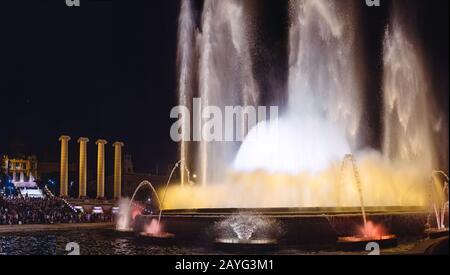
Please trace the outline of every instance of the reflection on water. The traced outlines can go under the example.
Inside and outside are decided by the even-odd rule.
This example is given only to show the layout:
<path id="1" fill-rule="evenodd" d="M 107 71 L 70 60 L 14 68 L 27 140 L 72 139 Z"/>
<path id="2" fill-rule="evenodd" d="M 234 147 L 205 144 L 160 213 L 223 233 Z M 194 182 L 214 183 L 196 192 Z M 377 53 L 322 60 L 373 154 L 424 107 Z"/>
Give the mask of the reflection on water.
<path id="1" fill-rule="evenodd" d="M 231 254 L 228 252 L 222 252 L 209 245 L 196 245 L 188 244 L 165 246 L 158 246 L 141 243 L 133 237 L 117 237 L 114 231 L 110 230 L 98 230 L 94 231 L 64 232 L 44 233 L 29 233 L 10 235 L 12 234 L 0 235 L 0 254 L 13 255 L 65 255 L 69 253 L 65 249 L 68 242 L 77 242 L 80 246 L 80 253 L 83 255 L 193 255 L 216 254 Z M 283 248 L 275 254 L 291 255 L 314 254 L 343 254 L 332 250 L 332 248 L 326 248 L 319 250 L 309 250 L 307 251 L 296 248 Z M 406 252 L 414 247 L 417 240 L 401 241 L 397 248 L 384 251 L 386 253 L 399 253 Z"/>
<path id="2" fill-rule="evenodd" d="M 3 254 L 10 255 L 65 255 L 69 253 L 65 249 L 67 244 L 74 241 L 80 245 L 80 254 L 85 255 L 173 255 L 196 254 L 209 254 L 208 251 L 202 248 L 174 246 L 167 247 L 163 247 L 141 244 L 133 237 L 116 237 L 112 230 L 98 230 L 94 231 L 64 232 L 44 233 L 27 233 L 15 235 L 4 235 L 0 236 L 0 250 Z"/>

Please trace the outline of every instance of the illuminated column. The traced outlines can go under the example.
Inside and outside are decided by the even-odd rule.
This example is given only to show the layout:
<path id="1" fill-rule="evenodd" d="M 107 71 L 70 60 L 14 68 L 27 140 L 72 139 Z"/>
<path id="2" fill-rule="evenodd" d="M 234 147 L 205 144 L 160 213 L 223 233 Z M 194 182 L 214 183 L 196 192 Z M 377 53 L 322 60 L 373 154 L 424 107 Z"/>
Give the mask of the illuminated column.
<path id="1" fill-rule="evenodd" d="M 68 197 L 68 146 L 68 142 L 72 139 L 68 136 L 62 136 L 58 139 L 61 143 L 61 151 L 60 172 L 60 197 Z"/>
<path id="2" fill-rule="evenodd" d="M 87 144 L 90 140 L 87 138 L 82 137 L 78 139 L 78 143 L 80 144 L 79 161 L 79 198 L 83 198 L 87 197 Z"/>
<path id="3" fill-rule="evenodd" d="M 116 199 L 120 199 L 122 194 L 121 190 L 122 178 L 122 147 L 125 145 L 121 142 L 115 142 L 113 145 L 115 151 L 114 172 L 114 198 Z"/>
<path id="4" fill-rule="evenodd" d="M 98 146 L 97 171 L 97 198 L 103 198 L 105 197 L 104 193 L 104 189 L 105 183 L 104 184 L 105 178 L 105 166 L 104 159 L 105 151 L 104 153 L 105 144 L 107 144 L 107 140 L 98 140 L 96 143 Z"/>

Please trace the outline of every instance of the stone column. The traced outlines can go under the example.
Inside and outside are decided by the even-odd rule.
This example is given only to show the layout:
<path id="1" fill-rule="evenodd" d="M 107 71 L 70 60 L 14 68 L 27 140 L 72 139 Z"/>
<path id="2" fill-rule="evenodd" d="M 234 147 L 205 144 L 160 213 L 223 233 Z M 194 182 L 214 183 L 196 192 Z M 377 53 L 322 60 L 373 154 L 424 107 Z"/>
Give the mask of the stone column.
<path id="1" fill-rule="evenodd" d="M 61 151 L 60 172 L 60 197 L 68 197 L 68 159 L 69 155 L 68 150 L 68 142 L 72 139 L 68 136 L 62 136 L 58 139 L 61 143 Z"/>
<path id="2" fill-rule="evenodd" d="M 90 140 L 87 138 L 81 137 L 77 140 L 80 145 L 79 160 L 79 198 L 83 198 L 87 197 L 87 144 Z"/>
<path id="3" fill-rule="evenodd" d="M 122 193 L 121 189 L 122 181 L 122 148 L 125 144 L 121 142 L 115 142 L 113 145 L 115 153 L 114 166 L 114 198 L 116 199 L 120 199 Z"/>
<path id="4" fill-rule="evenodd" d="M 95 143 L 98 145 L 97 172 L 97 198 L 102 199 L 105 197 L 104 187 L 105 185 L 105 166 L 104 159 L 105 151 L 104 153 L 105 144 L 107 144 L 107 140 L 99 140 Z"/>

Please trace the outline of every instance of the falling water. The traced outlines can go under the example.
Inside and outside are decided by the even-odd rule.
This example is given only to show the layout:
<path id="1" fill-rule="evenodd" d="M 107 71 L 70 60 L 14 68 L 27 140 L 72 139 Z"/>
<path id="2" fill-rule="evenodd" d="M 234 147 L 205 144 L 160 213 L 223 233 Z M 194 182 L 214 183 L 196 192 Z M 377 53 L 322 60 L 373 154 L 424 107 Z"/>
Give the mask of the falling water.
<path id="1" fill-rule="evenodd" d="M 181 8 L 179 20 L 178 43 L 178 55 L 177 59 L 179 71 L 179 81 L 178 85 L 179 105 L 189 107 L 189 102 L 192 96 L 192 85 L 193 65 L 194 41 L 193 37 L 194 33 L 194 22 L 191 3 L 191 0 L 183 0 L 181 3 Z M 180 143 L 180 154 L 183 161 L 183 165 L 187 163 L 188 158 L 187 157 L 188 154 L 187 141 L 189 137 L 185 135 L 190 133 L 186 130 L 190 121 L 183 117 L 181 128 L 182 140 Z M 185 173 L 183 169 L 181 169 L 181 184 L 184 185 Z"/>
<path id="2" fill-rule="evenodd" d="M 384 128 L 382 152 L 367 148 L 363 137 L 368 128 L 363 126 L 363 64 L 359 49 L 361 45 L 358 40 L 358 15 L 353 5 L 357 1 L 307 0 L 290 0 L 288 95 L 288 105 L 280 120 L 262 122 L 250 132 L 238 152 L 236 145 L 205 141 L 200 144 L 197 167 L 203 184 L 219 181 L 223 183 L 206 188 L 195 186 L 184 187 L 172 186 L 167 189 L 166 209 L 194 208 L 334 207 L 377 206 L 428 206 L 429 201 L 427 192 L 430 172 L 436 168 L 436 144 L 448 145 L 448 141 L 436 142 L 446 128 L 446 119 L 435 119 L 438 115 L 433 100 L 420 46 L 413 37 L 414 30 L 404 30 L 409 25 L 399 21 L 395 10 L 384 40 L 383 101 Z M 195 41 L 198 66 L 197 78 L 203 106 L 231 106 L 247 104 L 258 104 L 258 90 L 253 77 L 251 55 L 249 49 L 252 30 L 246 28 L 248 20 L 245 1 L 205 0 L 201 22 Z M 340 185 L 338 163 L 348 154 L 357 155 L 361 183 Z M 233 166 L 226 175 L 227 165 Z"/>
<path id="3" fill-rule="evenodd" d="M 350 1 L 308 0 L 291 0 L 290 5 L 290 17 L 288 91 L 289 98 L 287 114 L 277 123 L 261 123 L 255 130 L 258 136 L 250 138 L 244 142 L 236 159 L 234 168 L 239 171 L 254 171 L 262 169 L 266 171 L 296 174 L 307 172 L 319 172 L 325 170 L 333 163 L 340 162 L 341 158 L 356 149 L 359 142 L 360 123 L 362 114 L 360 78 L 357 61 L 358 55 L 355 33 L 357 29 Z"/>
<path id="4" fill-rule="evenodd" d="M 292 115 L 306 119 L 312 116 L 320 118 L 327 122 L 331 122 L 341 128 L 342 133 L 354 150 L 358 142 L 362 112 L 360 78 L 357 60 L 358 56 L 356 36 L 357 26 L 350 1 L 308 0 L 290 0 L 290 7 L 291 21 L 289 41 L 289 77 L 288 81 L 289 103 L 289 110 Z"/>
<path id="5" fill-rule="evenodd" d="M 197 38 L 198 48 L 200 52 L 199 71 L 199 91 L 203 107 L 212 106 L 218 106 L 224 112 L 224 106 L 239 106 L 256 105 L 258 101 L 258 89 L 253 74 L 250 52 L 248 23 L 245 11 L 245 1 L 233 0 L 226 1 L 218 0 L 205 0 L 202 17 L 201 30 Z M 213 142 L 201 141 L 199 155 L 200 176 L 203 187 L 208 182 L 213 182 L 222 178 L 227 166 L 235 155 L 237 149 L 235 143 L 214 141 Z M 203 118 L 202 125 L 209 118 Z"/>
<path id="6" fill-rule="evenodd" d="M 433 118 L 434 114 L 432 107 L 433 96 L 430 89 L 429 78 L 425 66 L 419 43 L 414 37 L 413 31 L 409 31 L 400 20 L 398 12 L 394 5 L 389 27 L 386 29 L 384 43 L 384 76 L 383 82 L 384 104 L 384 135 L 383 152 L 388 159 L 395 161 L 417 163 L 418 169 L 422 169 L 427 177 L 436 166 L 436 146 L 433 140 L 433 129 L 439 132 L 444 125 Z"/>

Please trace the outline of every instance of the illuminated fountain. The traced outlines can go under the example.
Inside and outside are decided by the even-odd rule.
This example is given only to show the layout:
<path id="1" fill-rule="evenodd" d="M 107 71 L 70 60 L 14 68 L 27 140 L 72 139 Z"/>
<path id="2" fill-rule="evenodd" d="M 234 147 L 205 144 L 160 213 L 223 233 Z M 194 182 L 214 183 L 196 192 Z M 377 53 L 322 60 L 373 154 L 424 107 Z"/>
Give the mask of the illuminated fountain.
<path id="1" fill-rule="evenodd" d="M 252 129 L 238 150 L 234 150 L 233 143 L 201 142 L 196 169 L 200 171 L 200 185 L 170 187 L 163 205 L 164 209 L 247 208 L 298 208 L 319 207 L 324 208 L 361 207 L 360 194 L 364 193 L 366 207 L 426 207 L 428 203 L 426 180 L 432 167 L 429 147 L 419 151 L 414 147 L 394 149 L 394 144 L 400 144 L 404 138 L 406 144 L 416 145 L 422 136 L 414 136 L 413 140 L 391 122 L 397 120 L 390 110 L 397 111 L 391 106 L 422 104 L 430 97 L 420 97 L 414 102 L 400 102 L 408 96 L 396 96 L 394 101 L 390 96 L 406 85 L 410 91 L 408 70 L 399 75 L 408 79 L 391 82 L 391 74 L 397 74 L 399 70 L 389 70 L 397 63 L 400 70 L 422 65 L 409 63 L 418 55 L 413 48 L 402 52 L 409 57 L 392 61 L 399 46 L 387 35 L 385 43 L 385 83 L 386 105 L 385 144 L 382 152 L 365 148 L 362 136 L 362 86 L 357 51 L 357 24 L 350 1 L 337 2 L 321 0 L 290 1 L 291 17 L 289 55 L 288 101 L 284 114 L 279 120 L 263 121 Z M 240 1 L 210 1 L 205 1 L 201 25 L 196 41 L 199 52 L 199 92 L 205 103 L 221 106 L 239 104 L 242 94 L 242 87 L 256 87 L 245 84 L 233 74 L 227 73 L 227 63 L 234 59 L 223 52 L 238 52 L 246 56 L 249 34 L 241 34 L 250 31 L 233 27 L 242 20 L 243 7 Z M 351 182 L 341 186 L 340 177 L 340 162 L 344 156 L 350 154 L 357 156 L 362 187 Z M 414 151 L 418 158 L 425 153 L 425 163 L 399 158 L 397 151 Z M 424 122 L 417 126 L 410 123 L 406 126 L 407 131 L 426 132 L 430 125 Z M 257 98 L 257 89 L 253 89 L 245 98 Z M 413 91 L 420 94 L 424 87 L 418 87 Z M 238 83 L 239 88 L 229 87 L 230 83 Z M 400 113 L 401 122 L 409 115 Z M 248 65 L 253 63 L 244 58 L 242 62 Z M 221 43 L 226 38 L 234 44 Z M 231 11 L 236 11 L 238 16 L 231 16 Z M 402 34 L 396 34 L 394 38 L 403 38 Z M 419 81 L 426 76 L 416 77 Z"/>
<path id="2" fill-rule="evenodd" d="M 364 138 L 368 127 L 364 122 L 364 65 L 360 56 L 362 44 L 358 39 L 359 23 L 353 1 L 291 0 L 289 7 L 289 63 L 287 85 L 288 102 L 282 109 L 282 117 L 260 122 L 253 128 L 243 130 L 247 133 L 244 143 L 209 141 L 190 143 L 186 134 L 180 144 L 181 161 L 172 171 L 166 186 L 158 191 L 163 197 L 158 222 L 163 216 L 166 225 L 178 235 L 185 229 L 168 225 L 185 222 L 194 233 L 204 229 L 207 224 L 225 220 L 244 210 L 273 218 L 286 223 L 289 233 L 298 230 L 297 239 L 316 233 L 315 226 L 323 228 L 323 232 L 334 231 L 325 217 L 340 216 L 350 219 L 357 216 L 359 220 L 352 230 L 333 237 L 349 236 L 347 242 L 378 240 L 396 240 L 389 232 L 397 233 L 396 229 L 376 221 L 375 217 L 388 216 L 398 220 L 408 215 L 421 218 L 433 201 L 430 197 L 429 174 L 439 165 L 437 145 L 448 148 L 448 141 L 440 140 L 447 123 L 445 118 L 434 105 L 421 47 L 414 37 L 414 30 L 406 30 L 394 3 L 383 45 L 383 126 L 382 149 L 371 149 Z M 197 92 L 205 106 L 254 106 L 261 103 L 257 81 L 254 76 L 251 50 L 253 30 L 248 23 L 251 5 L 245 5 L 243 1 L 205 0 L 200 23 L 196 26 L 192 2 L 184 0 L 181 5 L 178 51 L 179 81 L 179 102 L 186 107 Z M 257 220 L 250 222 L 233 223 L 235 236 L 230 239 L 244 241 L 250 239 Z M 437 227 L 441 227 L 448 208 L 441 200 L 437 206 Z M 199 173 L 199 184 L 185 184 L 186 180 L 190 183 L 188 166 Z M 177 167 L 181 172 L 180 184 L 168 186 Z M 206 118 L 202 118 L 202 125 L 208 122 Z M 439 189 L 439 196 L 446 192 Z"/>

